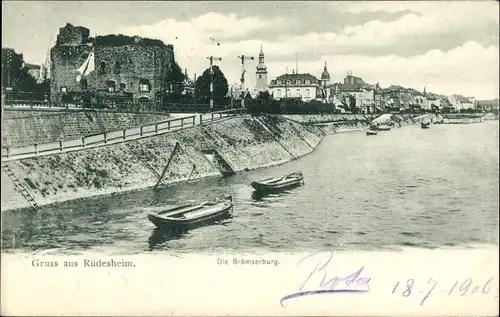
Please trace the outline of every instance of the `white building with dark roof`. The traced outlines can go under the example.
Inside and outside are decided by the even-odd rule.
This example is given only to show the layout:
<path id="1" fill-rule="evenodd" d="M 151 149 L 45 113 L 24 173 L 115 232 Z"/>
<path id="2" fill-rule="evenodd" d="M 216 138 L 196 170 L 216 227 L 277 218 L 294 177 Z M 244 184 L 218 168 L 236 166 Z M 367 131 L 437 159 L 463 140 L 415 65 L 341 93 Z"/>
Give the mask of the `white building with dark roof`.
<path id="1" fill-rule="evenodd" d="M 458 111 L 468 109 L 475 109 L 475 104 L 474 100 L 471 100 L 461 95 L 456 94 L 454 95 L 448 96 L 448 99 L 451 105 Z"/>
<path id="2" fill-rule="evenodd" d="M 304 101 L 310 101 L 318 98 L 319 93 L 320 95 L 321 82 L 318 78 L 308 73 L 301 74 L 295 73 L 290 74 L 284 74 L 271 81 L 269 85 L 269 93 L 277 100 L 285 98 L 300 98 Z"/>
<path id="3" fill-rule="evenodd" d="M 33 64 L 27 63 L 26 62 L 24 66 L 28 69 L 28 73 L 38 82 L 40 80 L 41 74 L 41 67 L 42 66 Z"/>

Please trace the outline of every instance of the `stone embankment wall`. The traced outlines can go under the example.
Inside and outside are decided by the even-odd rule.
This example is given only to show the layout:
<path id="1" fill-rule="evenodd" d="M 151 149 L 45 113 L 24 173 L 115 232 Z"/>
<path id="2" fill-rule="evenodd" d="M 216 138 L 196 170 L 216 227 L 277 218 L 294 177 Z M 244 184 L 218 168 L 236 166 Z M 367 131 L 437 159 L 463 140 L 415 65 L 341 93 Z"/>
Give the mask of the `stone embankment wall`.
<path id="1" fill-rule="evenodd" d="M 292 120 L 316 125 L 322 128 L 324 132 L 328 134 L 345 132 L 367 128 L 373 123 L 395 125 L 393 124 L 407 125 L 417 123 L 413 118 L 417 115 L 407 114 L 361 115 L 343 114 L 325 114 L 323 115 L 285 115 L 286 118 Z"/>
<path id="2" fill-rule="evenodd" d="M 212 176 L 221 176 L 219 170 L 205 156 L 201 151 L 208 148 L 216 148 L 237 171 L 248 170 L 285 163 L 297 157 L 310 153 L 317 146 L 324 136 L 322 129 L 311 124 L 301 123 L 280 117 L 246 117 L 234 118 L 213 124 L 108 146 L 14 161 L 6 163 L 28 190 L 39 204 L 44 205 L 68 200 L 148 188 L 156 184 L 166 165 L 177 141 L 180 145 L 180 150 L 175 153 L 164 178 L 165 184 Z M 29 206 L 2 169 L 2 210 L 25 208 Z"/>
<path id="3" fill-rule="evenodd" d="M 96 134 L 111 131 L 115 131 L 168 119 L 169 114 L 147 114 L 104 112 L 79 112 L 31 111 L 9 110 L 4 109 L 2 120 L 2 147 L 20 147 L 29 145 L 56 142 L 62 140 L 69 140 L 78 139 L 88 135 Z"/>

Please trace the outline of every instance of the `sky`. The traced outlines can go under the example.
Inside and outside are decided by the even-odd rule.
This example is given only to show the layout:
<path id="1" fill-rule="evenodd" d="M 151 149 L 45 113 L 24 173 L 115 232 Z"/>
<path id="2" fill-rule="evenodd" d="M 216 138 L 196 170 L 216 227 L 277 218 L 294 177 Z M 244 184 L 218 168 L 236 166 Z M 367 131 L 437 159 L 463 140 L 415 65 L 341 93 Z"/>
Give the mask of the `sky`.
<path id="1" fill-rule="evenodd" d="M 379 83 L 383 88 L 395 84 L 442 94 L 461 94 L 479 99 L 491 99 L 499 97 L 499 5 L 497 1 L 435 1 L 351 2 L 249 1 L 211 2 L 89 1 L 9 1 L 2 3 L 2 47 L 11 47 L 24 54 L 24 61 L 39 64 L 43 62 L 49 48 L 54 44 L 59 29 L 67 23 L 88 27 L 92 35 L 116 34 L 135 35 L 159 39 L 174 46 L 176 60 L 182 69 L 187 69 L 189 76 L 202 73 L 209 65 L 208 56 L 222 57 L 222 61 L 217 62 L 230 84 L 237 84 L 241 75 L 241 61 L 237 56 L 255 56 L 255 61 L 246 61 L 246 87 L 255 87 L 255 70 L 258 54 L 262 45 L 268 70 L 268 81 L 286 72 L 309 73 L 319 78 L 326 62 L 332 82 L 342 82 L 348 71 L 372 84 Z"/>

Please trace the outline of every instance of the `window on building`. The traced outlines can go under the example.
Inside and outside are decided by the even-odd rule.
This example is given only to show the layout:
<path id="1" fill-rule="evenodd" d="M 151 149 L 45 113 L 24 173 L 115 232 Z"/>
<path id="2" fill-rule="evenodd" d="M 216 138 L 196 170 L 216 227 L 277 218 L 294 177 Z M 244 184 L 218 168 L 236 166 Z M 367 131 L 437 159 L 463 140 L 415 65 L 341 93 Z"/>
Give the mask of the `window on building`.
<path id="1" fill-rule="evenodd" d="M 150 89 L 150 84 L 149 80 L 145 79 L 141 79 L 139 84 L 140 86 L 140 91 L 143 92 L 149 92 L 151 88 Z"/>
<path id="2" fill-rule="evenodd" d="M 279 88 L 276 92 L 276 96 L 277 98 L 281 98 L 281 91 Z"/>
<path id="3" fill-rule="evenodd" d="M 62 93 L 66 93 L 67 91 L 67 87 L 61 87 L 61 91 Z"/>
<path id="4" fill-rule="evenodd" d="M 120 83 L 120 90 L 123 91 L 126 89 L 126 84 L 124 83 Z"/>
<path id="5" fill-rule="evenodd" d="M 259 79 L 262 79 L 262 75 L 260 73 L 259 75 Z"/>
<path id="6" fill-rule="evenodd" d="M 287 97 L 291 97 L 290 94 L 290 89 L 287 89 L 286 91 Z"/>
<path id="7" fill-rule="evenodd" d="M 105 61 L 101 61 L 100 64 L 100 71 L 101 73 L 105 73 L 106 71 L 106 63 Z"/>
<path id="8" fill-rule="evenodd" d="M 115 64 L 114 69 L 114 73 L 116 74 L 120 74 L 121 72 L 121 64 L 117 61 Z"/>
<path id="9" fill-rule="evenodd" d="M 115 92 L 116 85 L 115 82 L 110 80 L 111 81 L 107 81 L 107 84 L 108 92 Z"/>
<path id="10" fill-rule="evenodd" d="M 311 96 L 311 94 L 310 89 L 306 89 L 305 92 L 305 96 L 306 98 L 310 98 Z"/>
<path id="11" fill-rule="evenodd" d="M 280 85 L 282 84 L 282 81 L 281 80 L 277 80 L 277 84 Z"/>
<path id="12" fill-rule="evenodd" d="M 291 84 L 291 80 L 287 80 L 286 82 L 287 84 Z"/>
<path id="13" fill-rule="evenodd" d="M 87 79 L 81 79 L 80 83 L 82 91 L 83 90 L 87 90 L 88 88 L 88 83 Z"/>
<path id="14" fill-rule="evenodd" d="M 133 88 L 133 86 L 134 86 L 132 81 L 130 81 L 129 84 L 129 88 Z"/>
<path id="15" fill-rule="evenodd" d="M 300 79 L 296 81 L 297 85 L 300 85 L 302 83 Z"/>
<path id="16" fill-rule="evenodd" d="M 311 83 L 310 80 L 305 80 L 305 84 L 309 85 Z"/>
<path id="17" fill-rule="evenodd" d="M 296 89 L 296 97 L 300 97 L 302 95 L 300 93 L 300 89 Z"/>

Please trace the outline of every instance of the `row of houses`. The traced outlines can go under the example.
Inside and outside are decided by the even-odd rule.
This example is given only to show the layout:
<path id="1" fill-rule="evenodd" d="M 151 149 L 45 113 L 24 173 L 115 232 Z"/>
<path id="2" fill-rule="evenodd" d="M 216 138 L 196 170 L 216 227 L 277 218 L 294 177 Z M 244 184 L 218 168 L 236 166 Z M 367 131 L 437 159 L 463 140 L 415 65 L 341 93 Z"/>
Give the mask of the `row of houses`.
<path id="1" fill-rule="evenodd" d="M 400 111 L 406 109 L 438 110 L 448 108 L 460 111 L 464 109 L 476 109 L 477 104 L 475 98 L 458 95 L 445 96 L 426 92 L 425 87 L 422 92 L 415 89 L 394 85 L 387 88 L 381 88 L 379 84 L 374 85 L 367 83 L 360 77 L 354 76 L 352 72 L 348 72 L 343 81 L 331 83 L 326 63 L 319 79 L 310 73 L 295 73 L 280 75 L 269 83 L 268 90 L 273 98 L 279 100 L 285 98 L 298 98 L 305 102 L 315 100 L 331 104 L 340 110 L 354 110 L 359 113 L 375 113 L 390 110 Z"/>
<path id="2" fill-rule="evenodd" d="M 56 45 L 50 49 L 50 67 L 43 69 L 34 65 L 27 65 L 33 77 L 39 79 L 44 77 L 46 72 L 50 71 L 50 81 L 51 99 L 57 99 L 66 94 L 84 94 L 92 90 L 113 98 L 124 97 L 142 101 L 153 100 L 158 92 L 170 90 L 165 79 L 174 62 L 173 46 L 158 40 L 118 35 L 97 36 L 91 39 L 89 28 L 68 24 L 59 29 Z M 309 73 L 299 73 L 294 70 L 290 73 L 283 74 L 268 82 L 263 48 L 261 47 L 255 73 L 257 86 L 250 93 L 255 96 L 260 92 L 268 91 L 275 100 L 293 98 L 308 102 L 315 100 L 332 105 L 340 110 L 355 111 L 359 113 L 374 113 L 388 110 L 399 110 L 415 108 L 426 110 L 452 108 L 456 110 L 469 109 L 476 109 L 476 100 L 459 95 L 445 96 L 420 91 L 395 85 L 385 88 L 367 83 L 360 77 L 355 76 L 349 71 L 342 82 L 332 82 L 326 62 L 319 78 Z M 194 90 L 194 80 L 190 80 L 186 74 L 185 91 Z M 236 87 L 229 92 L 237 95 L 242 95 Z"/>

